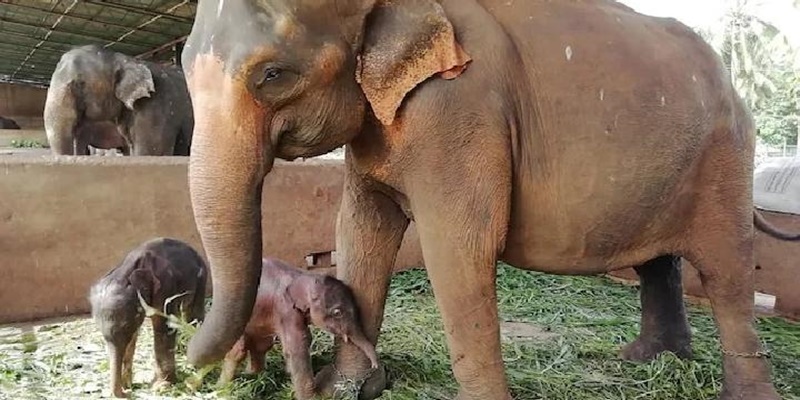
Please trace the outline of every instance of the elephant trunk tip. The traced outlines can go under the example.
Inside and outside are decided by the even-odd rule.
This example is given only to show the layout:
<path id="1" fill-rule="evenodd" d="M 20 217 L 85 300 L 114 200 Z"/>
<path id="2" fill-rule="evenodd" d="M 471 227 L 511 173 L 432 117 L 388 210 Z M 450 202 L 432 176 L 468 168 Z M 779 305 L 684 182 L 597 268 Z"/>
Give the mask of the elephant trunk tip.
<path id="1" fill-rule="evenodd" d="M 377 353 L 374 345 L 361 334 L 349 338 L 352 343 L 369 359 L 372 369 L 378 369 L 379 363 Z M 348 341 L 346 338 L 345 340 L 346 344 Z"/>
<path id="2" fill-rule="evenodd" d="M 210 313 L 189 341 L 187 348 L 187 359 L 189 363 L 196 367 L 201 368 L 221 360 L 233 346 L 244 330 L 245 323 L 240 323 L 236 321 L 228 316 L 219 317 L 212 308 Z M 225 330 L 216 330 L 211 327 L 225 326 Z"/>

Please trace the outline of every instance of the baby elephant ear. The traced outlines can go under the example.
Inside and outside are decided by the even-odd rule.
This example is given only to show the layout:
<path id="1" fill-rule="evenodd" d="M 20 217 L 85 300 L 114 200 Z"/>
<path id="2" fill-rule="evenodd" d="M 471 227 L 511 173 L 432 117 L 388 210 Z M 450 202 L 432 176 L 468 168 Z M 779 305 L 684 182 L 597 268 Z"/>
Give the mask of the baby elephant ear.
<path id="1" fill-rule="evenodd" d="M 437 74 L 444 79 L 452 79 L 461 74 L 471 59 L 456 41 L 453 28 L 440 4 L 432 0 L 405 0 L 403 1 L 383 1 L 376 5 L 367 19 L 363 46 L 360 56 L 357 78 L 377 118 L 383 125 L 388 126 L 392 124 L 405 96 L 418 85 L 427 79 Z"/>
<path id="2" fill-rule="evenodd" d="M 161 287 L 161 283 L 155 272 L 159 267 L 160 258 L 148 251 L 141 256 L 137 261 L 137 266 L 131 273 L 128 278 L 132 287 L 140 293 L 149 306 L 153 306 L 154 295 L 160 291 Z"/>

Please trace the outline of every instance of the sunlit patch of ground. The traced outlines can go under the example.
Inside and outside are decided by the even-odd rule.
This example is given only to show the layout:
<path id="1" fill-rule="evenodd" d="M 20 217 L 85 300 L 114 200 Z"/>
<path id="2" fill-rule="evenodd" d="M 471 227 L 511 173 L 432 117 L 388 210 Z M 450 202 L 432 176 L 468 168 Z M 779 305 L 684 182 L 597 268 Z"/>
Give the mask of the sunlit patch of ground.
<path id="1" fill-rule="evenodd" d="M 619 348 L 638 334 L 639 306 L 636 288 L 616 284 L 604 278 L 588 277 L 563 277 L 525 272 L 501 265 L 498 275 L 498 298 L 502 320 L 503 353 L 510 385 L 516 399 L 599 400 L 624 399 L 715 399 L 721 385 L 721 362 L 716 330 L 707 308 L 689 307 L 694 336 L 695 360 L 685 362 L 667 353 L 649 364 L 635 364 L 622 361 L 618 356 Z M 38 325 L 30 328 L 0 327 L 0 399 L 108 399 L 108 364 L 102 338 L 87 318 L 70 322 Z M 440 318 L 424 270 L 399 273 L 393 280 L 381 339 L 378 349 L 382 360 L 387 366 L 392 387 L 384 393 L 382 399 L 448 399 L 454 396 L 456 388 L 451 371 Z M 240 375 L 230 386 L 215 390 L 218 369 L 209 374 L 197 393 L 179 384 L 158 396 L 147 387 L 153 373 L 152 337 L 148 320 L 138 342 L 134 371 L 135 390 L 133 398 L 144 399 L 292 399 L 292 392 L 279 350 L 268 356 L 267 371 L 259 376 Z M 800 326 L 777 318 L 758 318 L 758 331 L 771 352 L 777 386 L 784 399 L 800 400 Z M 313 360 L 317 370 L 330 361 L 332 341 L 327 333 L 315 332 Z M 184 380 L 194 371 L 184 363 L 183 336 L 178 351 L 179 377 Z"/>

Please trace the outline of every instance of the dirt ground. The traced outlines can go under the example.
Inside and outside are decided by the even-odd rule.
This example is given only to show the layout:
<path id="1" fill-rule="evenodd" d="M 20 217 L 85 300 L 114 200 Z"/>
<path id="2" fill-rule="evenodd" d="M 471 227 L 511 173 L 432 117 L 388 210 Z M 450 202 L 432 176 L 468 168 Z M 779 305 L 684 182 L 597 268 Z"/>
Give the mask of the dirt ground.
<path id="1" fill-rule="evenodd" d="M 30 399 L 110 399 L 108 387 L 109 364 L 107 359 L 104 340 L 89 316 L 67 320 L 56 320 L 16 327 L 0 327 L 0 400 Z M 149 321 L 145 321 L 137 346 L 134 364 L 134 377 L 135 387 L 139 393 L 153 377 L 152 332 Z M 175 397 L 137 394 L 135 398 L 160 399 L 171 399 Z M 217 397 L 194 397 L 212 399 Z"/>

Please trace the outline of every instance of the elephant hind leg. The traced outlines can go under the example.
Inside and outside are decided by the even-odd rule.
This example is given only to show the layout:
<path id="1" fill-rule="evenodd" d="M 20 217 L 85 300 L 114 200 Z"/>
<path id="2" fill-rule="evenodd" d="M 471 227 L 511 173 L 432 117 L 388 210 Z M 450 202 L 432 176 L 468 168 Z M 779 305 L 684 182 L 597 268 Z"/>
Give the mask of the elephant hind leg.
<path id="1" fill-rule="evenodd" d="M 693 187 L 704 190 L 697 197 L 690 226 L 680 253 L 697 269 L 707 297 L 710 301 L 720 338 L 724 377 L 721 399 L 780 400 L 771 378 L 770 367 L 754 326 L 754 297 L 755 287 L 753 245 L 754 240 L 752 195 L 748 181 L 752 179 L 752 149 L 730 138 L 737 133 L 720 131 L 720 137 L 714 141 L 699 167 L 698 182 Z"/>
<path id="2" fill-rule="evenodd" d="M 698 269 L 703 286 L 710 301 L 718 328 L 723 356 L 724 381 L 721 399 L 776 400 L 780 398 L 774 388 L 770 375 L 770 369 L 765 354 L 754 327 L 754 285 L 752 247 L 752 238 L 742 243 L 733 242 L 730 237 L 703 241 L 709 248 L 695 251 L 687 255 L 687 259 Z"/>
<path id="3" fill-rule="evenodd" d="M 682 294 L 681 267 L 681 258 L 673 256 L 661 256 L 635 268 L 640 280 L 640 296 L 642 308 L 641 325 L 639 337 L 634 341 L 625 346 L 622 351 L 622 358 L 632 361 L 650 361 L 662 352 L 669 351 L 682 358 L 692 358 L 691 335 Z"/>

